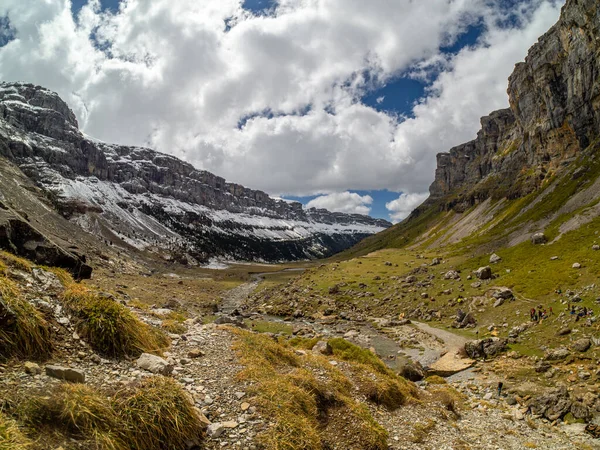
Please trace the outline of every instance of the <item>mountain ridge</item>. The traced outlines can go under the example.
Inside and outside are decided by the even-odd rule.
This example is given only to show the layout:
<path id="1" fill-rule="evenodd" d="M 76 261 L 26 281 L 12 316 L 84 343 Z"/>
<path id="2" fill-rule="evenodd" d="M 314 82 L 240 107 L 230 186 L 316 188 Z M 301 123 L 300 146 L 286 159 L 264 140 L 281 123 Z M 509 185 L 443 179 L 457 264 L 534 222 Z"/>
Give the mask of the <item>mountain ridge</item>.
<path id="1" fill-rule="evenodd" d="M 128 245 L 153 251 L 176 253 L 181 262 L 206 261 L 214 257 L 230 259 L 274 261 L 304 259 L 327 256 L 349 247 L 365 237 L 390 226 L 390 222 L 361 215 L 330 212 L 322 209 L 304 209 L 300 203 L 273 199 L 264 192 L 250 189 L 203 170 L 197 170 L 190 164 L 169 155 L 145 148 L 110 144 L 87 137 L 80 132 L 75 115 L 55 92 L 31 84 L 2 82 L 0 86 L 0 155 L 16 163 L 22 171 L 46 191 L 61 214 L 108 241 L 122 241 Z"/>

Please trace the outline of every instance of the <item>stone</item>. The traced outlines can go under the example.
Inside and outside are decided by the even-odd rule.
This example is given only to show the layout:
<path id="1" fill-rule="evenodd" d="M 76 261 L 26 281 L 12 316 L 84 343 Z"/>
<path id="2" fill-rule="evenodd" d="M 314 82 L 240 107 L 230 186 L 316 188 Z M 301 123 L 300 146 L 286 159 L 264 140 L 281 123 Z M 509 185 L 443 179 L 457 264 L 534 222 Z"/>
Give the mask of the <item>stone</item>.
<path id="1" fill-rule="evenodd" d="M 458 272 L 454 270 L 449 270 L 451 271 L 446 272 L 444 276 L 444 279 L 448 280 L 453 279 L 460 279 L 460 276 Z"/>
<path id="2" fill-rule="evenodd" d="M 581 402 L 576 401 L 571 404 L 570 411 L 576 419 L 581 419 L 585 421 L 589 421 L 593 416 L 592 412 L 588 406 Z"/>
<path id="3" fill-rule="evenodd" d="M 553 256 L 549 259 L 552 261 L 555 261 L 559 259 L 559 257 L 557 256 Z"/>
<path id="4" fill-rule="evenodd" d="M 496 288 L 496 289 L 492 295 L 492 298 L 509 300 L 515 297 L 513 293 L 512 290 L 506 287 L 498 287 L 500 288 Z"/>
<path id="5" fill-rule="evenodd" d="M 548 350 L 545 354 L 544 359 L 548 361 L 558 361 L 566 359 L 570 354 L 569 350 L 563 347 L 560 347 L 560 348 Z"/>
<path id="6" fill-rule="evenodd" d="M 52 365 L 45 366 L 46 375 L 50 377 L 59 379 L 75 383 L 85 383 L 85 374 L 83 371 L 76 369 Z"/>
<path id="7" fill-rule="evenodd" d="M 562 336 L 570 334 L 572 330 L 568 327 L 563 327 L 557 331 L 557 335 Z"/>
<path id="8" fill-rule="evenodd" d="M 483 397 L 483 400 L 486 400 L 487 401 L 492 399 L 493 397 L 493 393 L 491 392 L 486 393 Z"/>
<path id="9" fill-rule="evenodd" d="M 399 375 L 410 381 L 416 382 L 422 380 L 426 374 L 424 369 L 422 365 L 417 361 L 413 361 L 407 358 L 402 358 L 404 359 L 398 361 L 397 366 L 397 370 Z"/>
<path id="10" fill-rule="evenodd" d="M 501 257 L 494 253 L 490 256 L 489 262 L 492 264 L 494 264 L 499 262 L 503 259 Z"/>
<path id="11" fill-rule="evenodd" d="M 572 403 L 569 398 L 567 390 L 563 385 L 561 387 L 553 391 L 531 399 L 528 406 L 532 414 L 543 416 L 552 421 L 556 420 L 564 416 L 570 411 Z"/>
<path id="12" fill-rule="evenodd" d="M 32 375 L 37 375 L 42 373 L 42 371 L 41 367 L 37 364 L 33 362 L 24 362 L 24 371 L 29 374 Z"/>
<path id="13" fill-rule="evenodd" d="M 493 307 L 496 308 L 504 304 L 505 300 L 506 299 L 500 298 L 494 302 Z"/>
<path id="14" fill-rule="evenodd" d="M 482 339 L 469 341 L 465 343 L 464 348 L 467 355 L 472 359 L 489 358 L 497 355 L 506 349 L 508 343 L 507 339 L 496 337 Z"/>
<path id="15" fill-rule="evenodd" d="M 441 259 L 439 258 L 434 258 L 431 263 L 432 267 L 433 266 L 441 264 Z"/>
<path id="16" fill-rule="evenodd" d="M 314 353 L 318 353 L 324 355 L 331 355 L 333 354 L 333 350 L 329 343 L 326 341 L 319 341 L 313 346 L 312 351 Z"/>
<path id="17" fill-rule="evenodd" d="M 539 232 L 534 234 L 531 237 L 531 242 L 535 245 L 541 244 L 545 244 L 547 242 L 547 238 L 544 233 Z"/>
<path id="18" fill-rule="evenodd" d="M 595 244 L 592 246 L 592 250 L 596 251 L 600 250 L 600 245 L 596 244 Z"/>
<path id="19" fill-rule="evenodd" d="M 215 439 L 219 437 L 226 431 L 226 427 L 224 427 L 222 423 L 212 423 L 207 426 L 207 435 L 212 438 L 216 438 Z"/>
<path id="20" fill-rule="evenodd" d="M 571 344 L 571 348 L 575 351 L 583 353 L 584 352 L 585 352 L 591 347 L 592 343 L 590 339 L 586 338 L 582 338 L 575 341 Z"/>
<path id="21" fill-rule="evenodd" d="M 536 373 L 544 373 L 551 369 L 552 366 L 547 362 L 545 361 L 541 361 L 537 363 L 534 369 Z"/>
<path id="22" fill-rule="evenodd" d="M 457 314 L 456 319 L 452 324 L 452 327 L 457 328 L 464 328 L 473 327 L 478 323 L 474 316 L 471 312 L 465 314 L 465 313 L 460 310 Z"/>
<path id="23" fill-rule="evenodd" d="M 194 359 L 196 359 L 204 356 L 206 354 L 199 348 L 193 348 L 189 350 L 187 354 L 189 358 Z"/>
<path id="24" fill-rule="evenodd" d="M 158 356 L 146 353 L 143 353 L 136 362 L 136 365 L 142 369 L 146 370 L 155 374 L 168 375 L 173 372 L 173 365 L 168 362 L 164 359 Z"/>
<path id="25" fill-rule="evenodd" d="M 250 407 L 251 405 L 247 402 L 243 402 L 241 405 L 241 410 L 243 411 L 247 411 Z"/>
<path id="26" fill-rule="evenodd" d="M 484 280 L 491 279 L 492 277 L 492 270 L 490 266 L 484 266 L 486 267 L 481 267 L 476 270 L 475 274 L 478 279 Z"/>
<path id="27" fill-rule="evenodd" d="M 582 267 L 580 263 L 576 262 L 574 264 L 573 262 L 572 268 L 575 269 L 580 269 Z"/>

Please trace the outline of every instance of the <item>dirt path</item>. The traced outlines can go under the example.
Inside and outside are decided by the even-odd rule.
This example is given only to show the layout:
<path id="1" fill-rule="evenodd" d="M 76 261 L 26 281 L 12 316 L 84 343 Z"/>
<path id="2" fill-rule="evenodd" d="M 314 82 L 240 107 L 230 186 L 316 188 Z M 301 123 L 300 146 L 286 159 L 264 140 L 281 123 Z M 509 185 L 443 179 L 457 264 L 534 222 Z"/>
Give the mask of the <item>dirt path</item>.
<path id="1" fill-rule="evenodd" d="M 252 293 L 258 286 L 260 279 L 255 280 L 238 286 L 225 294 L 219 307 L 220 312 L 227 314 L 231 314 L 235 309 L 239 308 L 242 304 Z"/>

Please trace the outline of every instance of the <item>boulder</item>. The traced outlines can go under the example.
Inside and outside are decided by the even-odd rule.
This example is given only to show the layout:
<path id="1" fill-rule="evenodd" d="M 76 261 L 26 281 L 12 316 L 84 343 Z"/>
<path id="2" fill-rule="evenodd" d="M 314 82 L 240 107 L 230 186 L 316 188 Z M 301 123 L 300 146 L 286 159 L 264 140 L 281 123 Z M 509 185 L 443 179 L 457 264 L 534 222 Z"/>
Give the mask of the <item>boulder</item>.
<path id="1" fill-rule="evenodd" d="M 333 350 L 329 343 L 326 341 L 318 341 L 312 348 L 312 352 L 324 355 L 331 355 L 333 354 Z"/>
<path id="2" fill-rule="evenodd" d="M 564 416 L 570 411 L 572 403 L 569 398 L 567 390 L 563 385 L 561 387 L 551 392 L 531 399 L 528 406 L 532 414 L 543 416 L 552 421 L 556 420 Z"/>
<path id="3" fill-rule="evenodd" d="M 24 362 L 24 371 L 29 374 L 32 375 L 36 375 L 41 374 L 42 371 L 39 365 L 33 362 Z"/>
<path id="4" fill-rule="evenodd" d="M 499 262 L 503 259 L 495 253 L 491 255 L 489 261 L 492 264 L 494 264 Z"/>
<path id="5" fill-rule="evenodd" d="M 496 300 L 493 305 L 494 308 L 501 306 L 505 301 L 505 299 L 501 298 L 500 298 Z"/>
<path id="6" fill-rule="evenodd" d="M 581 352 L 585 352 L 590 348 L 592 343 L 590 339 L 586 338 L 582 338 L 575 341 L 571 344 L 571 348 L 575 351 Z"/>
<path id="7" fill-rule="evenodd" d="M 563 327 L 557 331 L 557 335 L 560 336 L 562 336 L 570 334 L 572 330 L 568 327 Z"/>
<path id="8" fill-rule="evenodd" d="M 491 279 L 492 277 L 492 270 L 490 266 L 484 266 L 486 267 L 481 267 L 475 271 L 475 274 L 478 279 L 484 280 Z"/>
<path id="9" fill-rule="evenodd" d="M 464 347 L 467 354 L 471 359 L 486 358 L 490 358 L 500 353 L 506 349 L 508 341 L 503 338 L 494 337 L 470 341 L 466 342 Z"/>
<path id="10" fill-rule="evenodd" d="M 576 419 L 581 419 L 587 422 L 592 418 L 592 412 L 589 407 L 584 404 L 585 403 L 574 401 L 571 406 L 570 411 Z"/>
<path id="11" fill-rule="evenodd" d="M 449 270 L 451 271 L 446 272 L 444 276 L 444 279 L 448 280 L 453 279 L 460 279 L 460 276 L 458 272 L 454 270 Z"/>
<path id="12" fill-rule="evenodd" d="M 474 316 L 471 312 L 465 314 L 465 313 L 459 310 L 455 322 L 453 322 L 452 327 L 457 328 L 462 328 L 473 327 L 478 323 Z M 458 318 L 462 317 L 462 319 Z"/>
<path id="13" fill-rule="evenodd" d="M 544 233 L 539 232 L 534 234 L 531 237 L 531 242 L 536 245 L 540 244 L 544 244 L 547 242 L 547 238 Z"/>
<path id="14" fill-rule="evenodd" d="M 146 353 L 143 353 L 136 362 L 137 366 L 142 369 L 146 370 L 155 374 L 167 375 L 171 374 L 173 370 L 173 366 L 164 359 L 158 356 Z"/>
<path id="15" fill-rule="evenodd" d="M 222 315 L 217 318 L 214 322 L 216 324 L 228 324 L 236 326 L 240 328 L 246 328 L 246 325 L 244 323 L 242 318 L 238 316 Z"/>
<path id="16" fill-rule="evenodd" d="M 85 383 L 85 374 L 83 371 L 76 369 L 52 365 L 45 366 L 46 375 L 50 377 L 75 383 Z"/>
<path id="17" fill-rule="evenodd" d="M 492 298 L 509 300 L 513 298 L 514 296 L 513 292 L 508 288 L 506 287 L 498 287 L 492 295 Z"/>
<path id="18" fill-rule="evenodd" d="M 434 258 L 431 263 L 432 267 L 433 266 L 441 264 L 441 259 L 439 258 Z"/>
<path id="19" fill-rule="evenodd" d="M 408 380 L 414 382 L 422 380 L 425 376 L 425 371 L 421 364 L 408 359 L 398 362 L 398 374 Z"/>
<path id="20" fill-rule="evenodd" d="M 558 361 L 566 359 L 570 354 L 569 350 L 563 347 L 560 347 L 560 348 L 548 350 L 545 354 L 544 359 L 548 361 Z"/>

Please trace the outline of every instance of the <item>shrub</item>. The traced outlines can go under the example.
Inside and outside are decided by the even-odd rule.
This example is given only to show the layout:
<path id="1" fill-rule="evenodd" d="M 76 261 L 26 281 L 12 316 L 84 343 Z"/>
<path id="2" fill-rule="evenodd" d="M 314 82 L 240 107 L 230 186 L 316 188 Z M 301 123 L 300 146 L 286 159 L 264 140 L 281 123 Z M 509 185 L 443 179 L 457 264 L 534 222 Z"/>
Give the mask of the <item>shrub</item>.
<path id="1" fill-rule="evenodd" d="M 15 421 L 6 417 L 0 411 L 0 450 L 23 450 L 31 448 L 32 443 L 21 431 Z"/>

